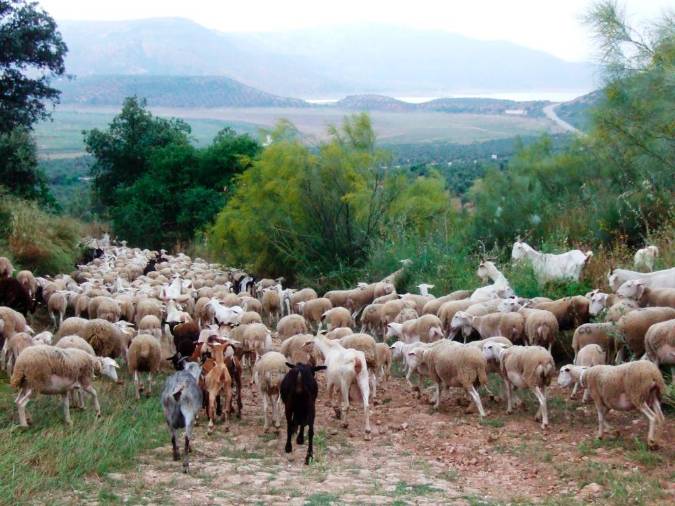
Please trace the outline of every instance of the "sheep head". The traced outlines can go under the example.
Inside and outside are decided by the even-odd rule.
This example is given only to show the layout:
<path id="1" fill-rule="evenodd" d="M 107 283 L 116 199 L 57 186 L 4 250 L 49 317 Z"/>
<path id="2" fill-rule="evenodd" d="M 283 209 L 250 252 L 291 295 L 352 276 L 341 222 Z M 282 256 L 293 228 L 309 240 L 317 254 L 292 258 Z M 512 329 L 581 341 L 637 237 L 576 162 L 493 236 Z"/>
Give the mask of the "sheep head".
<path id="1" fill-rule="evenodd" d="M 99 360 L 100 370 L 101 375 L 105 376 L 116 382 L 118 381 L 117 370 L 119 366 L 112 358 L 106 357 L 99 357 L 98 360 Z"/>
<path id="2" fill-rule="evenodd" d="M 560 370 L 558 378 L 558 385 L 564 388 L 568 387 L 580 380 L 583 371 L 587 369 L 585 366 L 570 365 L 572 364 L 563 366 Z"/>
<path id="3" fill-rule="evenodd" d="M 461 329 L 463 335 L 467 336 L 471 334 L 473 327 L 472 325 L 474 317 L 467 313 L 462 311 L 458 311 L 453 317 L 451 321 L 451 329 L 453 337 L 457 330 Z"/>
<path id="4" fill-rule="evenodd" d="M 401 335 L 403 324 L 394 322 L 392 322 L 387 325 L 387 328 L 386 337 L 390 338 L 391 337 L 396 337 Z"/>
<path id="5" fill-rule="evenodd" d="M 487 361 L 494 360 L 499 361 L 503 351 L 508 347 L 503 343 L 489 342 L 491 343 L 486 343 L 483 347 L 483 355 Z"/>
<path id="6" fill-rule="evenodd" d="M 639 300 L 644 293 L 646 287 L 644 281 L 640 280 L 629 280 L 624 283 L 620 286 L 616 292 L 618 296 L 635 300 Z"/>

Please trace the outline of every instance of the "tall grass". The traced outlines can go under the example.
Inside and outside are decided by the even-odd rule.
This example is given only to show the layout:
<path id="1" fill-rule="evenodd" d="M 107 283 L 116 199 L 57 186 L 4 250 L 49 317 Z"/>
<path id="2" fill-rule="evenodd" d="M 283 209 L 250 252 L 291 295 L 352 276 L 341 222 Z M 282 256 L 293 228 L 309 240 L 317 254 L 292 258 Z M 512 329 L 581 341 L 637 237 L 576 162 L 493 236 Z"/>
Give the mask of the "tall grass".
<path id="1" fill-rule="evenodd" d="M 83 232 L 81 223 L 71 218 L 46 213 L 34 202 L 23 200 L 0 192 L 0 255 L 8 256 L 14 263 L 15 268 L 29 269 L 38 274 L 68 272 L 73 270 L 75 263 L 81 252 L 79 245 Z"/>
<path id="2" fill-rule="evenodd" d="M 60 396 L 34 396 L 27 409 L 32 416 L 33 424 L 28 430 L 17 427 L 15 417 L 14 394 L 8 384 L 6 376 L 0 375 L 0 474 L 0 504 L 35 503 L 53 497 L 56 490 L 66 491 L 84 487 L 84 477 L 122 471 L 134 465 L 137 455 L 144 450 L 168 443 L 168 437 L 157 395 L 137 402 L 133 400 L 133 384 L 129 382 L 122 386 L 99 380 L 95 383 L 102 409 L 102 418 L 96 419 L 90 399 L 85 397 L 86 408 L 83 412 L 70 407 L 74 426 L 68 427 L 64 422 Z M 155 393 L 161 388 L 156 378 Z M 167 449 L 167 459 L 172 457 Z"/>

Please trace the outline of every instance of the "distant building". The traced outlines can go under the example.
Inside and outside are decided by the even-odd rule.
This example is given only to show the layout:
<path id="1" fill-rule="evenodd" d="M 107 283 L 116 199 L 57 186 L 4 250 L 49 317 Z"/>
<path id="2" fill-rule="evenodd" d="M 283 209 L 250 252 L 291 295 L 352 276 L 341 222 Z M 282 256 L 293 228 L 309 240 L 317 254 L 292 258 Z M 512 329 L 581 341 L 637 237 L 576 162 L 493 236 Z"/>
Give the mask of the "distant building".
<path id="1" fill-rule="evenodd" d="M 491 157 L 492 160 L 497 160 L 498 158 L 499 157 L 495 154 L 492 154 Z"/>
<path id="2" fill-rule="evenodd" d="M 524 109 L 508 109 L 504 111 L 505 114 L 510 115 L 527 115 L 527 111 Z"/>

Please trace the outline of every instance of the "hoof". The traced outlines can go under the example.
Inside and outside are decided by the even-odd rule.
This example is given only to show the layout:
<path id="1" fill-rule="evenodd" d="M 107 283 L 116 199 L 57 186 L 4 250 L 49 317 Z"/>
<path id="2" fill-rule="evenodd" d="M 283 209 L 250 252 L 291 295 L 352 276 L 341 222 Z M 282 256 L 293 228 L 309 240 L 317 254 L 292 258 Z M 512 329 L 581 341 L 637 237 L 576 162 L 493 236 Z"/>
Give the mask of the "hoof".
<path id="1" fill-rule="evenodd" d="M 285 448 L 285 453 L 291 453 L 292 451 L 292 446 L 290 445 L 286 445 Z"/>
<path id="2" fill-rule="evenodd" d="M 651 440 L 653 441 L 648 441 L 648 448 L 651 450 L 657 450 L 659 449 L 659 445 L 655 442 L 657 441 Z"/>
<path id="3" fill-rule="evenodd" d="M 372 435 L 369 431 L 367 432 L 366 432 L 364 436 L 364 440 L 368 441 L 372 440 Z"/>
<path id="4" fill-rule="evenodd" d="M 345 421 L 341 424 L 342 428 L 348 428 L 348 424 L 349 425 L 347 421 Z"/>

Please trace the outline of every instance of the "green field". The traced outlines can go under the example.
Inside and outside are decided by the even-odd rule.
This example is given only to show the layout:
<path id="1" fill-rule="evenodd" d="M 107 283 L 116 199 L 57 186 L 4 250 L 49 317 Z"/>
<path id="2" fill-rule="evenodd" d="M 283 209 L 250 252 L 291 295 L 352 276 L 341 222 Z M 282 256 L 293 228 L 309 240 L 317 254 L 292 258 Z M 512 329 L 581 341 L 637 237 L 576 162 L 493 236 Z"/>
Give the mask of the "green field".
<path id="1" fill-rule="evenodd" d="M 370 113 L 380 141 L 388 144 L 409 143 L 448 142 L 462 144 L 522 136 L 535 135 L 545 132 L 557 133 L 556 127 L 548 119 L 501 115 L 451 114 L 436 112 L 389 112 L 375 111 Z M 173 116 L 185 119 L 192 126 L 192 134 L 198 146 L 207 144 L 221 128 L 229 126 L 241 132 L 256 134 L 261 127 L 271 127 L 282 117 L 294 123 L 310 142 L 325 138 L 327 125 L 340 123 L 343 117 L 351 112 L 337 108 L 327 107 L 312 108 L 224 108 L 214 109 L 152 108 L 153 113 L 162 116 Z M 105 127 L 120 109 L 110 107 L 88 108 L 78 108 L 61 106 L 54 112 L 52 120 L 38 124 L 35 129 L 40 155 L 47 158 L 74 157 L 84 152 L 82 130 Z"/>

